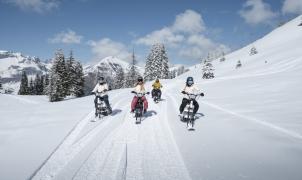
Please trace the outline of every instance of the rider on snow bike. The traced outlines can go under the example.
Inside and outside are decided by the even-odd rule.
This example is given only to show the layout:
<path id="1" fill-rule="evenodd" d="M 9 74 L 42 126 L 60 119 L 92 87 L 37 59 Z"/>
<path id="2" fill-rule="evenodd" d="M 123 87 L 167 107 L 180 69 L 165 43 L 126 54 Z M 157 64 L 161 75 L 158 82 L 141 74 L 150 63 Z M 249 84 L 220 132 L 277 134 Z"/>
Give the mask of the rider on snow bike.
<path id="1" fill-rule="evenodd" d="M 92 89 L 92 94 L 101 93 L 102 95 L 102 97 L 103 101 L 104 101 L 108 109 L 108 112 L 109 114 L 112 113 L 112 109 L 111 109 L 108 96 L 107 91 L 109 90 L 108 85 L 105 80 L 104 77 L 101 77 L 98 79 L 99 81 L 93 90 Z M 95 105 L 96 110 L 97 108 L 97 106 L 98 98 L 101 98 L 100 96 L 96 96 L 94 101 Z M 97 117 L 97 114 L 96 115 Z"/>
<path id="2" fill-rule="evenodd" d="M 138 77 L 137 82 L 135 86 L 134 92 L 136 93 L 140 93 L 145 94 L 147 93 L 145 89 L 143 79 L 142 77 Z M 131 104 L 131 113 L 133 113 L 137 103 L 138 99 L 138 97 L 136 96 L 134 96 Z M 147 100 L 145 96 L 142 96 L 143 103 L 144 108 L 144 112 L 145 114 L 148 108 L 148 104 Z"/>
<path id="3" fill-rule="evenodd" d="M 193 77 L 188 77 L 186 81 L 186 86 L 184 88 L 181 93 L 185 94 L 184 95 L 184 99 L 183 97 L 182 102 L 179 109 L 180 113 L 180 117 L 181 116 L 187 104 L 191 103 L 190 102 L 188 95 L 189 94 L 200 94 L 200 91 L 194 84 L 194 82 Z M 194 117 L 199 108 L 199 104 L 198 103 L 194 98 L 193 103 L 194 107 L 193 111 L 193 115 Z M 203 93 L 201 93 L 202 97 L 203 95 Z"/>
<path id="4" fill-rule="evenodd" d="M 162 86 L 160 82 L 159 83 L 159 79 L 156 79 L 156 80 L 152 85 L 153 88 L 151 94 L 152 94 L 152 98 L 157 95 L 158 95 L 159 99 L 161 99 L 161 92 L 160 88 L 162 88 Z"/>

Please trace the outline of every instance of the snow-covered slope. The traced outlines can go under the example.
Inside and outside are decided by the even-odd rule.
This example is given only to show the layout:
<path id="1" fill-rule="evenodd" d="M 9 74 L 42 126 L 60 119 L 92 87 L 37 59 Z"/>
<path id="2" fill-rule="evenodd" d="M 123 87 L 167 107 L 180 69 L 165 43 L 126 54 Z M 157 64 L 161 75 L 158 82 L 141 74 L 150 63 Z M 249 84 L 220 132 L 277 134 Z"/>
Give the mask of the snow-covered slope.
<path id="1" fill-rule="evenodd" d="M 281 72 L 293 68 L 297 65 L 300 65 L 301 60 L 300 58 L 302 50 L 302 26 L 298 26 L 301 22 L 301 16 L 298 17 L 278 28 L 277 28 L 267 35 L 251 44 L 243 48 L 236 51 L 225 56 L 226 60 L 224 62 L 220 62 L 217 60 L 213 62 L 216 77 L 223 77 L 226 75 L 254 75 L 270 73 Z M 253 46 L 258 50 L 258 54 L 250 56 L 250 51 Z M 243 68 L 239 69 L 235 69 L 238 60 L 240 60 Z"/>
<path id="2" fill-rule="evenodd" d="M 254 43 L 259 52 L 256 56 L 249 56 L 249 48 L 239 50 L 226 56 L 226 61 L 222 63 L 216 62 L 216 79 L 207 80 L 201 79 L 201 70 L 197 67 L 173 80 L 162 80 L 163 88 L 163 100 L 156 104 L 148 97 L 149 109 L 140 125 L 136 125 L 129 108 L 132 97 L 130 93 L 131 89 L 114 90 L 109 92 L 109 96 L 113 109 L 113 114 L 96 122 L 90 122 L 93 118 L 93 96 L 54 103 L 50 103 L 41 97 L 0 95 L 0 112 L 1 116 L 0 127 L 0 175 L 1 179 L 121 179 L 194 180 L 205 179 L 213 180 L 222 179 L 240 180 L 244 179 L 257 180 L 301 180 L 302 155 L 302 115 L 301 111 L 302 103 L 302 53 L 301 48 L 302 42 L 300 37 L 292 38 L 293 35 L 284 33 L 300 27 L 295 19 L 262 39 Z M 180 121 L 178 115 L 178 109 L 183 96 L 180 92 L 184 86 L 187 75 L 195 78 L 195 84 L 205 93 L 205 97 L 198 99 L 200 106 L 195 123 L 195 131 L 187 131 L 186 124 Z M 236 62 L 239 57 L 243 65 L 240 69 L 235 69 Z M 273 43 L 270 39 L 273 35 L 283 37 Z M 267 65 L 263 67 L 263 59 L 268 59 Z M 152 90 L 149 82 L 145 88 Z"/>

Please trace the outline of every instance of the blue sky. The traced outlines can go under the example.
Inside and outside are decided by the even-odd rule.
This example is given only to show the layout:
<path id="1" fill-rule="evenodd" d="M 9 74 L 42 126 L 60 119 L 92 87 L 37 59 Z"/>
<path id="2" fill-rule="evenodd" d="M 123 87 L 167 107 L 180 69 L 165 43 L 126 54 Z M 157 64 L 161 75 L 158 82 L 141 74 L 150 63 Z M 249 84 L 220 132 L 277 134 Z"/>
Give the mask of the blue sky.
<path id="1" fill-rule="evenodd" d="M 222 50 L 231 51 L 239 48 L 261 37 L 275 28 L 279 22 L 293 18 L 302 13 L 302 0 L 233 0 L 229 1 L 207 0 L 116 0 L 0 0 L 0 49 L 18 51 L 28 55 L 37 56 L 43 59 L 52 58 L 55 50 L 61 48 L 68 54 L 68 50 L 73 50 L 76 58 L 80 59 L 83 63 L 94 62 L 110 55 L 118 56 L 119 58 L 127 60 L 134 46 L 140 64 L 144 62 L 152 44 L 159 42 L 164 43 L 167 49 L 168 55 L 172 63 L 178 63 L 190 65 L 196 63 L 209 52 Z"/>

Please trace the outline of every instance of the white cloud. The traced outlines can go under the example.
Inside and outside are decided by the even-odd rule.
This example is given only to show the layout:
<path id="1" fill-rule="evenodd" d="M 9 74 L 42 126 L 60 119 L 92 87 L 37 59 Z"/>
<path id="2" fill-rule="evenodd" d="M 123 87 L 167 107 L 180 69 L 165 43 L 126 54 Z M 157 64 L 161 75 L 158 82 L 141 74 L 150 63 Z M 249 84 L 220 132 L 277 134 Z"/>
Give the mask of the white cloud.
<path id="1" fill-rule="evenodd" d="M 16 6 L 23 10 L 30 10 L 35 12 L 42 13 L 50 11 L 54 9 L 58 8 L 60 3 L 59 0 L 4 0 L 4 2 L 15 5 Z"/>
<path id="2" fill-rule="evenodd" d="M 270 5 L 264 2 L 262 1 L 264 0 L 247 0 L 243 5 L 243 7 L 239 12 L 240 15 L 246 22 L 247 23 L 251 25 L 263 24 L 269 24 L 271 20 L 277 17 L 278 13 L 273 12 L 270 7 Z"/>
<path id="3" fill-rule="evenodd" d="M 154 31 L 144 37 L 140 38 L 135 42 L 138 44 L 142 44 L 150 46 L 156 43 L 162 43 L 167 44 L 171 46 L 175 46 L 184 40 L 184 39 L 183 35 L 179 34 L 173 33 L 170 28 L 165 28 L 167 27 L 163 28 L 164 29 Z"/>
<path id="4" fill-rule="evenodd" d="M 284 14 L 288 13 L 297 14 L 301 14 L 302 12 L 302 0 L 285 0 L 283 4 L 282 11 Z"/>
<path id="5" fill-rule="evenodd" d="M 94 53 L 95 58 L 100 58 L 100 59 L 104 58 L 108 56 L 115 56 L 124 60 L 128 60 L 131 56 L 131 55 L 130 51 L 129 53 L 126 46 L 122 43 L 114 41 L 108 38 L 104 38 L 98 41 L 92 41 L 92 40 L 88 42 L 88 45 L 91 46 L 92 50 L 93 55 Z"/>
<path id="6" fill-rule="evenodd" d="M 206 28 L 203 20 L 201 15 L 198 13 L 192 10 L 186 10 L 185 12 L 178 15 L 177 15 L 174 23 L 172 27 L 172 29 L 174 32 L 178 32 L 193 33 L 198 33 L 205 30 Z"/>
<path id="7" fill-rule="evenodd" d="M 217 52 L 218 54 L 222 52 L 222 51 L 226 53 L 230 51 L 230 48 L 225 45 L 215 42 L 201 34 L 195 34 L 188 37 L 188 38 L 184 47 L 179 50 L 178 55 L 184 58 L 188 59 L 197 60 L 201 58 L 206 56 L 209 52 Z"/>
<path id="8" fill-rule="evenodd" d="M 165 27 L 159 30 L 156 30 L 145 36 L 140 38 L 135 41 L 136 44 L 141 44 L 149 46 L 156 43 L 164 43 L 165 45 L 172 46 L 176 46 L 180 43 L 184 41 L 184 37 L 186 34 L 190 34 L 199 33 L 205 30 L 206 28 L 203 20 L 201 15 L 198 13 L 192 10 L 186 10 L 185 12 L 178 15 L 177 15 L 175 20 L 172 26 Z"/>
<path id="9" fill-rule="evenodd" d="M 229 49 L 224 45 L 217 43 L 210 39 L 205 36 L 204 33 L 207 29 L 205 24 L 202 18 L 202 15 L 192 10 L 187 10 L 183 13 L 177 15 L 172 25 L 164 27 L 158 30 L 156 30 L 146 35 L 135 40 L 135 44 L 140 44 L 150 46 L 156 43 L 163 43 L 170 52 L 176 55 L 179 59 L 192 60 L 197 60 L 206 55 L 208 52 L 219 49 L 228 51 Z"/>
<path id="10" fill-rule="evenodd" d="M 79 35 L 77 35 L 74 31 L 70 30 L 69 30 L 66 32 L 64 31 L 55 35 L 54 37 L 48 40 L 51 43 L 55 43 L 72 44 L 80 44 L 83 37 Z"/>

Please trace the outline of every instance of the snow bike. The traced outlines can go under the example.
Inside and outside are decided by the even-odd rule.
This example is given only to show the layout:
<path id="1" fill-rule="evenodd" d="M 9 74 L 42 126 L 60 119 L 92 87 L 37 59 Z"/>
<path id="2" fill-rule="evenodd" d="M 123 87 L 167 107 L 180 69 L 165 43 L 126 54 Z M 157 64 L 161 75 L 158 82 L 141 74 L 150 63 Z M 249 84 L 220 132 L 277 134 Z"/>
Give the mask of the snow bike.
<path id="1" fill-rule="evenodd" d="M 143 116 L 144 107 L 142 97 L 146 95 L 147 93 L 147 95 L 150 94 L 149 92 L 145 93 L 138 93 L 134 91 L 130 92 L 133 93 L 134 93 L 138 99 L 136 105 L 134 109 L 136 124 L 140 124 Z"/>
<path id="2" fill-rule="evenodd" d="M 110 114 L 110 110 L 106 105 L 104 99 L 104 95 L 105 97 L 104 91 L 100 92 L 95 93 L 96 99 L 97 97 L 97 102 L 95 112 L 96 117 L 101 118 L 102 118 L 109 115 Z M 96 121 L 95 119 L 92 121 Z"/>
<path id="3" fill-rule="evenodd" d="M 153 92 L 154 90 L 153 95 L 153 99 L 155 103 L 158 103 L 160 99 L 160 94 L 161 94 L 160 90 L 154 89 Z"/>
<path id="4" fill-rule="evenodd" d="M 197 94 L 191 94 L 185 93 L 187 94 L 189 98 L 188 97 L 189 102 L 186 106 L 182 114 L 182 116 L 180 116 L 181 120 L 181 121 L 186 122 L 187 122 L 187 128 L 189 131 L 193 131 L 195 130 L 194 128 L 194 124 L 196 117 L 195 119 L 195 114 L 193 113 L 194 107 L 193 101 L 198 97 L 200 96 L 204 96 L 204 94 L 203 93 Z"/>

